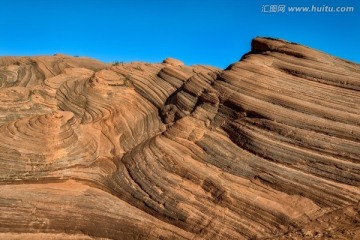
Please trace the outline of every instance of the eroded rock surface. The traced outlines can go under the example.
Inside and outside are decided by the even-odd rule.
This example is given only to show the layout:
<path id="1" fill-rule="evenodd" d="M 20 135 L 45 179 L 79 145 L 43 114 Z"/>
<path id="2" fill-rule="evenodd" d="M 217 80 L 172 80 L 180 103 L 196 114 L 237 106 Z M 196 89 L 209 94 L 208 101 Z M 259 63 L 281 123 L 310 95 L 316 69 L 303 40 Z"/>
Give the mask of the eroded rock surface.
<path id="1" fill-rule="evenodd" d="M 359 237 L 360 161 L 360 66 L 300 45 L 276 39 L 257 38 L 252 41 L 252 50 L 239 61 L 222 70 L 207 66 L 186 66 L 179 60 L 167 58 L 161 64 L 133 63 L 109 65 L 87 58 L 77 58 L 59 54 L 51 57 L 0 57 L 0 238 L 13 239 L 290 239 L 314 238 L 325 239 L 330 235 L 345 239 Z"/>

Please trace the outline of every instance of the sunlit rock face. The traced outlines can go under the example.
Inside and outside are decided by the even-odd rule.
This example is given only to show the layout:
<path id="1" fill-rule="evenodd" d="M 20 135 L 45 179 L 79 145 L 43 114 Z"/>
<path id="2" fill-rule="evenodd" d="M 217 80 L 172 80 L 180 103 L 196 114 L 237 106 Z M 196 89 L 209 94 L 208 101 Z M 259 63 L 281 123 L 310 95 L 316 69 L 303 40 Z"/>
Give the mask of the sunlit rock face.
<path id="1" fill-rule="evenodd" d="M 303 46 L 276 39 L 255 38 L 250 52 L 224 70 L 208 66 L 187 66 L 177 59 L 169 58 L 158 64 L 134 63 L 105 64 L 89 58 L 78 58 L 59 54 L 45 57 L 0 57 L 0 239 L 283 239 L 326 238 L 330 236 L 336 239 L 360 239 L 360 90 L 360 65 L 345 61 Z"/>

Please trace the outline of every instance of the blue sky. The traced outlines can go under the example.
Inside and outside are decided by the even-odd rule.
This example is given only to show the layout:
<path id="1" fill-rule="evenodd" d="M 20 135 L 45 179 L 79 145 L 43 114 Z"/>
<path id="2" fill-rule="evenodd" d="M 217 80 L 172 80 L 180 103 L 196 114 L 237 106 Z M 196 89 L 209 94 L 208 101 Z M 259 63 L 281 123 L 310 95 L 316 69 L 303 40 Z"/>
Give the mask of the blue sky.
<path id="1" fill-rule="evenodd" d="M 204 64 L 217 66 L 222 68 L 240 59 L 242 55 L 249 51 L 251 39 L 257 36 L 277 37 L 307 45 L 343 58 L 360 63 L 360 2 L 356 0 L 304 0 L 300 1 L 290 0 L 251 0 L 247 1 L 233 0 L 88 0 L 64 0 L 60 1 L 50 0 L 0 0 L 1 5 L 0 24 L 0 55 L 50 55 L 58 53 L 93 57 L 106 62 L 119 61 L 135 61 L 160 62 L 168 56 L 180 59 L 187 64 Z M 311 6 L 351 6 L 356 10 L 352 13 L 278 13 L 261 13 L 262 5 Z"/>

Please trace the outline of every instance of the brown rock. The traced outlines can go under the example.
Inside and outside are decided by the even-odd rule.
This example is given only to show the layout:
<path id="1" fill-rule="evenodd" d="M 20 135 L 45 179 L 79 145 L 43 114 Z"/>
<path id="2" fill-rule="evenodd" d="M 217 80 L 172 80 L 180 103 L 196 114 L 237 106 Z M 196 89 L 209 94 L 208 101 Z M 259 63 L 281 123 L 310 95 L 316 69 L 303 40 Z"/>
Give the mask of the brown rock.
<path id="1" fill-rule="evenodd" d="M 0 57 L 0 238 L 9 239 L 264 239 L 307 239 L 318 238 L 355 239 L 359 238 L 360 163 L 360 66 L 294 43 L 268 38 L 255 38 L 252 43 L 252 51 L 223 71 L 207 66 L 185 66 L 181 61 L 169 58 L 160 64 L 128 63 L 110 66 L 89 58 L 79 58 L 63 55 L 35 57 Z"/>
<path id="2" fill-rule="evenodd" d="M 165 64 L 167 64 L 175 66 L 184 66 L 184 63 L 182 61 L 172 58 L 167 58 L 162 62 Z"/>

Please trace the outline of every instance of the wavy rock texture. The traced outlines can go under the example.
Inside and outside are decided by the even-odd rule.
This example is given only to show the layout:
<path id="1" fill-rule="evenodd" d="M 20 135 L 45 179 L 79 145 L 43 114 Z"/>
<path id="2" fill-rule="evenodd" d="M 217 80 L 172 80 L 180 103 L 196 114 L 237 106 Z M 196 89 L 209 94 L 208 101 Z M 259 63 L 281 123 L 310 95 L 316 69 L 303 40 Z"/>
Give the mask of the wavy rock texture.
<path id="1" fill-rule="evenodd" d="M 0 238 L 9 239 L 284 239 L 320 238 L 360 239 L 359 213 L 360 185 L 360 66 L 297 44 L 275 39 L 257 38 L 252 41 L 252 50 L 239 61 L 222 70 L 207 66 L 186 66 L 179 60 L 168 58 L 160 64 L 132 63 L 109 65 L 91 59 L 57 55 L 50 57 L 0 57 Z"/>

